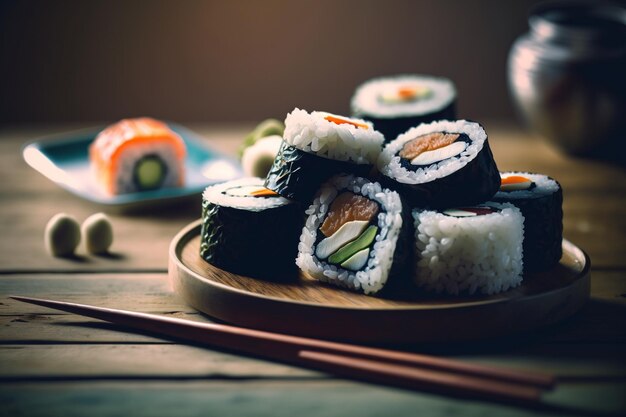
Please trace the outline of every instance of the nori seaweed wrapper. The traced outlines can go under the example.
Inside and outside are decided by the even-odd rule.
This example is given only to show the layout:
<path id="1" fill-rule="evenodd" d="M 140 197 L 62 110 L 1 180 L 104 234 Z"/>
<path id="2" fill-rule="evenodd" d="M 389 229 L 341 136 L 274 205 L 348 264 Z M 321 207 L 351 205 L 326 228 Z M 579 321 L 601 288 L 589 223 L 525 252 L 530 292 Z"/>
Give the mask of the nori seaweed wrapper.
<path id="1" fill-rule="evenodd" d="M 254 211 L 223 206 L 204 200 L 202 206 L 202 221 L 200 254 L 203 259 L 215 266 L 233 273 L 275 281 L 294 279 L 298 275 L 295 261 L 299 239 L 304 220 L 300 205 L 290 204 L 258 211 Z"/>
<path id="2" fill-rule="evenodd" d="M 437 209 L 474 205 L 490 200 L 499 189 L 501 180 L 497 166 L 489 146 L 488 139 L 486 139 L 482 148 L 475 157 L 462 168 L 449 175 L 426 183 L 410 184 L 401 183 L 385 175 L 381 175 L 381 184 L 385 187 L 396 190 L 406 198 L 413 207 Z"/>
<path id="3" fill-rule="evenodd" d="M 405 132 L 411 128 L 423 123 L 427 123 L 439 120 L 456 120 L 456 104 L 454 99 L 449 105 L 440 110 L 435 112 L 412 116 L 390 117 L 378 117 L 375 115 L 367 113 L 359 113 L 357 117 L 364 119 L 373 123 L 375 129 L 382 133 L 385 138 L 385 142 L 389 142 L 395 139 L 401 134 Z"/>
<path id="4" fill-rule="evenodd" d="M 497 197 L 493 197 L 493 201 L 510 203 L 519 208 L 524 218 L 523 262 L 525 272 L 535 272 L 549 269 L 559 262 L 562 256 L 563 211 L 562 207 L 563 197 L 562 190 L 559 184 L 559 190 L 551 194 L 526 198 L 511 198 L 501 197 L 502 193 Z"/>
<path id="5" fill-rule="evenodd" d="M 415 244 L 415 235 L 411 213 L 412 209 L 404 198 L 401 195 L 402 209 L 402 227 L 398 236 L 394 253 L 392 266 L 386 283 L 382 290 L 375 294 L 398 299 L 404 298 L 415 290 L 413 278 L 414 274 Z"/>
<path id="6" fill-rule="evenodd" d="M 334 175 L 344 173 L 367 177 L 372 168 L 370 164 L 358 164 L 345 161 L 338 161 L 318 156 L 301 150 L 283 141 L 275 160 L 266 178 L 264 186 L 286 198 L 309 204 L 322 183 Z"/>

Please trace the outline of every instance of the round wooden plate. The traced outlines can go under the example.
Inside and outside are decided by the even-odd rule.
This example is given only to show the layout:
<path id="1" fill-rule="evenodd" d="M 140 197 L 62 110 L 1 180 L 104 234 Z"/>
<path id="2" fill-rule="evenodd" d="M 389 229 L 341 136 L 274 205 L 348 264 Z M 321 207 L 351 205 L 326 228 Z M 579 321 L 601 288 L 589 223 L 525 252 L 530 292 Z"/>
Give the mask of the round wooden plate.
<path id="1" fill-rule="evenodd" d="M 171 243 L 169 257 L 169 273 L 174 289 L 193 307 L 217 319 L 240 326 L 310 337 L 377 344 L 458 341 L 494 337 L 552 324 L 571 315 L 581 308 L 589 297 L 590 287 L 590 260 L 584 252 L 567 240 L 563 241 L 563 256 L 559 264 L 550 271 L 526 275 L 521 286 L 505 293 L 489 296 L 453 297 L 416 294 L 412 299 L 389 299 L 362 295 L 320 283 L 305 276 L 297 277 L 290 281 L 276 281 L 274 276 L 263 280 L 233 274 L 210 265 L 199 256 L 201 222 L 196 221 L 183 229 Z M 240 262 L 246 262 L 244 253 Z"/>

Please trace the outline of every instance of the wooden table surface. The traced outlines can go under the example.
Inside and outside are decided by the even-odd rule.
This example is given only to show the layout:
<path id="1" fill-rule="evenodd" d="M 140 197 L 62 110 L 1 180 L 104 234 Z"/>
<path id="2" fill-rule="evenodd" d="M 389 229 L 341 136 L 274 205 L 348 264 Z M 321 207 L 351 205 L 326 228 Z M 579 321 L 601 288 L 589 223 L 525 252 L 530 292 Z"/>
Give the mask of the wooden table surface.
<path id="1" fill-rule="evenodd" d="M 592 261 L 592 298 L 580 313 L 559 325 L 506 339 L 451 346 L 402 346 L 398 348 L 447 356 L 478 363 L 500 364 L 519 369 L 552 371 L 563 379 L 557 390 L 545 396 L 545 407 L 535 410 L 405 391 L 335 378 L 325 374 L 203 348 L 183 345 L 85 318 L 8 300 L 11 294 L 66 300 L 205 321 L 211 321 L 184 304 L 169 288 L 167 274 L 167 249 L 172 238 L 183 226 L 200 217 L 199 198 L 184 205 L 141 213 L 111 214 L 116 235 L 111 257 L 87 256 L 82 245 L 75 260 L 53 258 L 44 251 L 43 232 L 47 220 L 57 212 L 71 213 L 81 221 L 100 209 L 65 192 L 26 165 L 20 154 L 21 144 L 45 134 L 62 132 L 75 126 L 0 130 L 0 231 L 0 415 L 14 416 L 31 415 L 135 415 L 321 416 L 332 415 L 512 415 L 622 415 L 626 413 L 626 222 L 625 218 L 626 178 L 624 167 L 565 157 L 514 127 L 493 123 L 485 125 L 500 170 L 528 170 L 545 173 L 558 179 L 564 188 L 564 236 L 589 253 Z M 214 146 L 232 154 L 250 126 L 211 126 L 192 126 Z"/>

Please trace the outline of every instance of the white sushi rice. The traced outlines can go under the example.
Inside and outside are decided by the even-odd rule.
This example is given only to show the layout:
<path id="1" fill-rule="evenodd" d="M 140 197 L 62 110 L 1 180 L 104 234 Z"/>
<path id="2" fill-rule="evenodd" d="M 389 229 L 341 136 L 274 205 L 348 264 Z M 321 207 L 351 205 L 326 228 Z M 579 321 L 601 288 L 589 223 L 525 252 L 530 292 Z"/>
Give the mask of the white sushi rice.
<path id="1" fill-rule="evenodd" d="M 300 269 L 318 280 L 335 284 L 355 290 L 361 290 L 367 294 L 374 294 L 383 288 L 387 280 L 392 264 L 397 241 L 402 225 L 402 207 L 399 194 L 382 188 L 379 184 L 362 178 L 349 175 L 340 175 L 333 178 L 323 185 L 315 199 L 306 211 L 308 216 L 300 238 L 296 263 Z M 363 270 L 354 272 L 320 260 L 315 255 L 315 243 L 319 228 L 326 216 L 330 205 L 339 193 L 345 190 L 350 191 L 379 203 L 384 209 L 379 212 L 377 219 L 378 232 L 367 263 Z"/>
<path id="2" fill-rule="evenodd" d="M 135 144 L 126 147 L 119 157 L 117 171 L 112 175 L 115 175 L 114 182 L 116 189 L 113 193 L 118 194 L 142 191 L 136 184 L 133 177 L 136 163 L 142 158 L 150 155 L 154 155 L 160 158 L 166 166 L 166 170 L 165 177 L 160 188 L 176 187 L 182 184 L 184 176 L 184 167 L 182 161 L 176 157 L 176 150 L 168 143 L 162 143 L 157 142 L 149 144 Z"/>
<path id="3" fill-rule="evenodd" d="M 381 77 L 372 79 L 359 86 L 352 98 L 351 105 L 352 114 L 361 117 L 368 115 L 380 118 L 392 118 L 417 116 L 440 111 L 451 103 L 456 98 L 456 91 L 454 85 L 449 79 L 422 75 L 400 75 L 392 77 Z M 425 87 L 431 90 L 431 95 L 414 101 L 388 103 L 380 100 L 381 95 L 389 91 L 396 91 L 400 88 L 413 85 Z"/>
<path id="4" fill-rule="evenodd" d="M 291 204 L 290 200 L 278 196 L 266 197 L 240 196 L 225 194 L 226 191 L 235 188 L 253 186 L 263 187 L 264 181 L 262 178 L 250 177 L 230 181 L 207 187 L 203 193 L 203 200 L 222 206 L 253 211 L 261 211 L 282 206 L 287 204 Z"/>
<path id="5" fill-rule="evenodd" d="M 461 169 L 474 159 L 482 149 L 487 137 L 485 130 L 477 123 L 464 120 L 451 121 L 441 120 L 417 126 L 398 136 L 398 138 L 387 144 L 383 150 L 378 161 L 378 168 L 381 173 L 401 183 L 410 184 L 417 184 L 426 183 L 449 175 Z M 457 156 L 443 160 L 427 167 L 419 168 L 415 171 L 405 169 L 401 164 L 399 153 L 406 143 L 420 136 L 434 132 L 464 133 L 472 140 L 468 147 Z"/>
<path id="6" fill-rule="evenodd" d="M 316 111 L 310 112 L 296 108 L 287 115 L 285 121 L 285 131 L 283 137 L 287 143 L 303 151 L 322 157 L 334 160 L 347 161 L 359 164 L 375 164 L 377 159 L 380 154 L 385 137 L 379 132 L 375 130 L 372 124 L 363 120 L 334 115 L 326 112 Z M 368 125 L 367 129 L 357 127 L 348 123 L 339 124 L 326 120 L 326 116 L 332 116 L 362 124 Z"/>
<path id="7" fill-rule="evenodd" d="M 554 180 L 546 175 L 529 173 L 527 172 L 512 172 L 504 172 L 500 173 L 501 178 L 509 177 L 513 175 L 526 177 L 536 184 L 535 188 L 527 190 L 518 190 L 506 192 L 504 191 L 498 191 L 494 197 L 496 199 L 501 199 L 510 200 L 519 199 L 536 198 L 552 194 L 558 191 L 560 188 L 559 184 Z"/>
<path id="8" fill-rule="evenodd" d="M 417 267 L 415 281 L 418 286 L 440 293 L 454 294 L 469 293 L 495 294 L 518 286 L 522 280 L 522 245 L 524 232 L 522 215 L 519 209 L 508 203 L 501 204 L 489 202 L 483 205 L 499 208 L 499 212 L 471 217 L 452 217 L 436 211 L 424 210 L 413 210 L 415 230 Z"/>

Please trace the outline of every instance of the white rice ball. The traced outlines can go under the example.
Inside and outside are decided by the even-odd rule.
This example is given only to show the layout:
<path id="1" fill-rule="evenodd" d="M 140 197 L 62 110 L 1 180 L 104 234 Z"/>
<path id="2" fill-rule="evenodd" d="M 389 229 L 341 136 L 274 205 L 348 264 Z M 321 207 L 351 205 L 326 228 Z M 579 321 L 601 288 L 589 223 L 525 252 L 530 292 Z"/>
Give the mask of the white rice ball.
<path id="1" fill-rule="evenodd" d="M 45 229 L 44 238 L 46 250 L 53 256 L 68 256 L 73 255 L 80 242 L 81 238 L 80 228 L 79 224 L 75 218 L 65 213 L 58 213 L 49 220 Z"/>
<path id="2" fill-rule="evenodd" d="M 85 245 L 88 253 L 97 254 L 107 253 L 113 241 L 113 229 L 110 219 L 103 213 L 96 213 L 87 218 L 82 225 L 81 230 L 85 240 Z"/>

